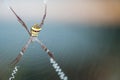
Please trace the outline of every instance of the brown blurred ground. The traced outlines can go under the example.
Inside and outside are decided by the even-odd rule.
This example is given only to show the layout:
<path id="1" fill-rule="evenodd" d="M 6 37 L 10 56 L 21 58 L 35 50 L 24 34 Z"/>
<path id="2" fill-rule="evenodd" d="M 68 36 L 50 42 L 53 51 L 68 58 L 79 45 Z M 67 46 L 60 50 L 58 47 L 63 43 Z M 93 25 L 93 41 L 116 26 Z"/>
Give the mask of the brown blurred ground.
<path id="1" fill-rule="evenodd" d="M 95 22 L 104 22 L 107 23 L 105 22 L 110 23 L 119 23 L 120 21 L 120 1 L 117 1 L 113 0 L 115 1 L 111 0 L 113 1 L 108 0 L 104 1 L 103 0 L 101 1 L 96 0 L 98 1 L 93 0 L 95 1 L 83 1 L 85 2 L 81 1 L 80 5 L 81 5 L 79 12 L 80 16 L 79 14 L 80 19 L 84 20 L 82 21 Z"/>
<path id="2" fill-rule="evenodd" d="M 56 21 L 67 22 L 65 21 L 77 22 L 94 23 L 114 23 L 112 24 L 120 23 L 120 1 L 118 0 L 53 0 L 48 2 L 48 13 L 47 18 L 51 20 L 50 21 Z M 13 7 L 18 14 L 19 12 L 19 15 L 25 17 L 25 19 L 36 19 L 40 19 L 42 15 L 43 14 L 41 10 L 43 10 L 39 3 L 42 5 L 42 2 L 37 2 L 37 3 L 34 1 L 29 1 L 29 4 L 27 1 L 23 1 L 17 2 L 19 1 L 14 1 Z M 10 11 L 6 8 L 5 9 L 5 5 L 3 4 L 4 6 L 1 6 L 1 3 L 4 3 L 2 2 L 0 2 L 0 7 L 2 11 L 0 17 L 4 17 L 4 19 L 9 18 L 7 17 L 13 18 L 13 17 Z M 35 11 L 31 11 L 31 7 L 33 10 Z"/>

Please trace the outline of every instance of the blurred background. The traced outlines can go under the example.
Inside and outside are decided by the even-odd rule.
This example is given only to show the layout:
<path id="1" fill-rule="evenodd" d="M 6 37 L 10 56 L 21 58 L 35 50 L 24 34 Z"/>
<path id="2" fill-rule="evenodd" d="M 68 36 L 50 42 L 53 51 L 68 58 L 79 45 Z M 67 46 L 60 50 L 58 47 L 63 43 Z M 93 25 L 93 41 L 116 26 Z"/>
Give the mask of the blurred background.
<path id="1" fill-rule="evenodd" d="M 40 33 L 39 38 L 50 50 L 54 53 L 56 60 L 66 74 L 70 80 L 120 80 L 120 23 L 120 1 L 107 0 L 103 1 L 94 0 L 48 0 L 48 8 L 47 15 L 43 29 Z M 13 69 L 9 65 L 12 60 L 17 56 L 22 47 L 26 43 L 29 38 L 30 37 L 7 6 L 11 5 L 16 12 L 25 22 L 29 29 L 35 23 L 40 23 L 41 20 L 44 13 L 44 7 L 43 0 L 0 0 L 0 57 L 0 80 L 7 80 L 11 75 Z M 60 80 L 58 76 L 50 64 L 48 55 L 41 49 L 40 45 L 36 43 L 32 43 L 27 50 L 21 61 L 19 62 L 18 66 L 20 66 L 16 76 L 15 80 Z"/>

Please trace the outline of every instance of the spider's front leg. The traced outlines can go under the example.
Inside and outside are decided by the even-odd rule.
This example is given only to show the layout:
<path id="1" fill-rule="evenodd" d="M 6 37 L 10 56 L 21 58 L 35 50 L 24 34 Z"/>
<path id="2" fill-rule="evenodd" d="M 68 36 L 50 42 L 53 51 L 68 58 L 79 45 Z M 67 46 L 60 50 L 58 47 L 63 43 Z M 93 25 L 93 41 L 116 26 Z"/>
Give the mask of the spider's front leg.
<path id="1" fill-rule="evenodd" d="M 26 50 L 31 42 L 32 42 L 32 38 L 31 36 L 27 42 L 18 55 L 11 63 L 11 65 L 16 65 L 20 60 Z"/>
<path id="2" fill-rule="evenodd" d="M 14 14 L 18 20 L 26 30 L 27 31 L 30 36 L 31 34 L 27 26 L 24 21 L 20 18 L 12 8 L 13 7 L 9 7 L 10 9 Z"/>

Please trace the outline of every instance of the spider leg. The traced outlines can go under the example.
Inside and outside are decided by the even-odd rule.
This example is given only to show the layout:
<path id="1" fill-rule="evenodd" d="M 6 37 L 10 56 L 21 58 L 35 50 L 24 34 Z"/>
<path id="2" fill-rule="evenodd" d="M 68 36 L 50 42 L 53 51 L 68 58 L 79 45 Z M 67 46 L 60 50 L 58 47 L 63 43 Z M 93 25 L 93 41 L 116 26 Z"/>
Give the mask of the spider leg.
<path id="1" fill-rule="evenodd" d="M 52 52 L 41 42 L 37 37 L 36 40 L 41 46 L 44 51 L 48 54 L 50 58 L 54 59 L 54 56 Z"/>
<path id="2" fill-rule="evenodd" d="M 27 31 L 29 35 L 31 35 L 29 30 L 25 23 L 16 13 L 12 8 L 13 7 L 9 7 L 14 14 L 17 18 L 18 20 L 26 30 Z"/>
<path id="3" fill-rule="evenodd" d="M 45 11 L 41 22 L 39 26 L 40 26 L 41 28 L 44 23 L 46 17 L 47 11 L 47 4 L 45 4 Z"/>
<path id="4" fill-rule="evenodd" d="M 11 63 L 11 65 L 16 65 L 20 60 L 26 50 L 31 42 L 32 42 L 32 38 L 31 36 L 25 45 L 24 45 L 22 49 L 18 55 Z"/>
<path id="5" fill-rule="evenodd" d="M 41 46 L 44 51 L 48 53 L 46 54 L 48 54 L 50 58 L 50 62 L 57 73 L 61 80 L 68 80 L 68 78 L 62 70 L 56 61 L 55 61 L 53 53 L 51 52 L 50 51 L 40 40 L 36 37 L 35 41 L 37 41 Z"/>

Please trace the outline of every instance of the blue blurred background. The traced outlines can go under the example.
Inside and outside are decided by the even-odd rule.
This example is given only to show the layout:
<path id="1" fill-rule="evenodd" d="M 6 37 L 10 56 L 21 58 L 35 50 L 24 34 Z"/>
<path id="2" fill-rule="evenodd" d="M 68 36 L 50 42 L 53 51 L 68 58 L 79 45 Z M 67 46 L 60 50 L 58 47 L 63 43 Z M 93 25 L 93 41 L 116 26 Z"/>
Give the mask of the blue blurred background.
<path id="1" fill-rule="evenodd" d="M 120 76 L 119 78 L 120 68 L 119 70 L 120 65 L 119 60 L 120 62 L 120 46 L 120 38 L 119 33 L 120 35 L 120 29 L 118 28 L 109 28 L 103 27 L 105 25 L 96 25 L 100 27 L 96 27 L 88 27 L 91 25 L 86 25 L 74 23 L 52 23 L 46 22 L 43 29 L 40 34 L 39 39 L 52 51 L 53 51 L 57 61 L 61 67 L 68 76 L 70 80 L 86 80 L 88 79 L 93 80 L 97 80 L 103 78 L 103 80 L 119 80 Z M 18 54 L 24 44 L 25 44 L 29 37 L 27 33 L 21 26 L 19 23 L 9 22 L 6 25 L 6 21 L 1 23 L 0 40 L 0 76 L 1 80 L 7 80 L 10 75 L 12 68 L 9 68 L 9 64 Z M 19 64 L 18 64 L 20 67 L 16 77 L 16 80 L 26 80 L 30 79 L 35 80 L 41 80 L 39 79 L 46 80 L 46 79 L 53 80 L 59 80 L 59 79 L 53 68 L 51 66 L 49 62 L 49 58 L 47 54 L 41 49 L 39 44 L 35 43 L 32 43 L 29 47 Z"/>

